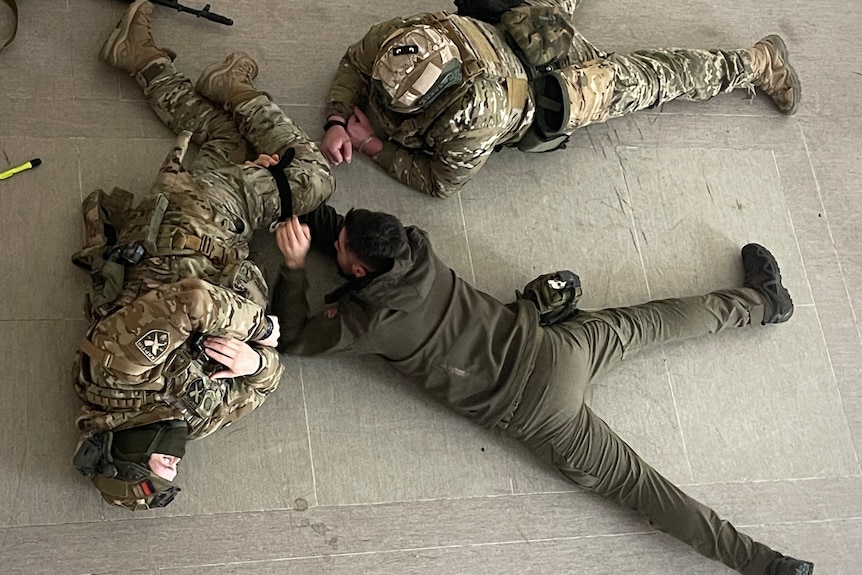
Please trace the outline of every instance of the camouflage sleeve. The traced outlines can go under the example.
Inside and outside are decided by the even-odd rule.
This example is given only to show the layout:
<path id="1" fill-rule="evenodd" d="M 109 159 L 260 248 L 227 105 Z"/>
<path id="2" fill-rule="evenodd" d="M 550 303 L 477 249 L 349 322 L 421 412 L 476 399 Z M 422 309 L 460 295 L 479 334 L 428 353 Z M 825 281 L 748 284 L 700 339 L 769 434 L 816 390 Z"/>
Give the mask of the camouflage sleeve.
<path id="1" fill-rule="evenodd" d="M 498 82 L 480 78 L 464 96 L 447 109 L 436 121 L 425 138 L 431 147 L 430 153 L 404 148 L 391 141 L 384 141 L 384 149 L 371 158 L 393 177 L 407 186 L 429 195 L 442 198 L 448 197 L 460 190 L 480 169 L 501 139 L 507 134 L 509 121 L 508 96 L 503 86 Z"/>
<path id="2" fill-rule="evenodd" d="M 235 338 L 245 341 L 254 340 L 266 330 L 265 312 L 263 308 L 231 291 L 196 278 L 189 278 L 175 283 L 164 285 L 147 293 L 101 321 L 95 329 L 90 341 L 99 349 L 132 364 L 143 366 L 157 365 L 186 341 L 191 332 L 198 331 L 208 334 Z"/>
<path id="3" fill-rule="evenodd" d="M 360 41 L 350 46 L 341 60 L 331 85 L 328 97 L 327 116 L 336 115 L 348 118 L 360 101 L 368 98 L 373 64 L 383 43 L 393 31 L 403 26 L 406 20 L 402 18 L 397 18 L 374 25 Z"/>
<path id="4" fill-rule="evenodd" d="M 192 439 L 200 439 L 237 420 L 259 407 L 276 388 L 280 382 L 284 370 L 277 352 L 273 348 L 254 346 L 256 350 L 261 356 L 261 369 L 253 375 L 234 379 L 223 399 L 212 415 L 201 428 L 195 429 Z"/>

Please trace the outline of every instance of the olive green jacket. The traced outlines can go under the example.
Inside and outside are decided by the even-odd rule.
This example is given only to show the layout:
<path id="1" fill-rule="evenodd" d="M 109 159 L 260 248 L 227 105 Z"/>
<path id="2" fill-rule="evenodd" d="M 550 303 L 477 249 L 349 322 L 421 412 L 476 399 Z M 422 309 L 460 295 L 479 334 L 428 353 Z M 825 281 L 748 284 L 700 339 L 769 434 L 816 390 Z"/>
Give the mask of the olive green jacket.
<path id="1" fill-rule="evenodd" d="M 523 301 L 507 306 L 462 280 L 436 256 L 425 233 L 418 228 L 408 227 L 408 241 L 397 258 L 392 269 L 375 277 L 352 280 L 327 296 L 338 311 L 331 319 L 325 314 L 310 315 L 305 293 L 307 285 L 305 269 L 290 270 L 284 267 L 274 290 L 272 310 L 278 315 L 282 329 L 280 352 L 299 355 L 346 353 L 378 355 L 407 377 L 420 384 L 437 400 L 478 424 L 490 427 L 508 420 L 532 370 L 540 340 L 537 309 L 531 303 Z M 338 234 L 341 218 L 327 205 L 310 214 L 308 221 L 316 246 L 331 246 Z"/>

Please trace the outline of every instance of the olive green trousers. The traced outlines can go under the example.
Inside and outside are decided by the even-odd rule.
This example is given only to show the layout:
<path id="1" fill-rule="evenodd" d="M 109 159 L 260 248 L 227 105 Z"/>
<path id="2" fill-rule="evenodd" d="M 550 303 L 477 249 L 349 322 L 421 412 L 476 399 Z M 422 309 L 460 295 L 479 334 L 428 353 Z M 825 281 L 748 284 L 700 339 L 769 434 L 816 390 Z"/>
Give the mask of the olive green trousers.
<path id="1" fill-rule="evenodd" d="M 762 300 L 755 290 L 742 288 L 714 292 L 703 296 L 655 301 L 637 306 L 596 311 L 581 311 L 572 319 L 545 329 L 536 365 L 506 431 L 530 446 L 543 458 L 558 468 L 569 481 L 643 514 L 652 526 L 688 544 L 705 556 L 719 561 L 745 575 L 762 575 L 769 561 L 779 554 L 739 532 L 709 508 L 691 498 L 647 464 L 600 418 L 584 404 L 585 393 L 590 386 L 624 360 L 652 347 L 734 328 L 760 326 L 764 312 Z"/>

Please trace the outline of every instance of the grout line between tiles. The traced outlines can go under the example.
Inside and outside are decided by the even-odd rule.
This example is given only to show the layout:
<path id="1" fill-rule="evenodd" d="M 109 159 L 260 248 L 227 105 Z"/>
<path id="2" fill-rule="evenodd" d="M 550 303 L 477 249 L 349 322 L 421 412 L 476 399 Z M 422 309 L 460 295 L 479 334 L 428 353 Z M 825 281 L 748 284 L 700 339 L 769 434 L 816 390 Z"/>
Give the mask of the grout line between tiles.
<path id="1" fill-rule="evenodd" d="M 461 194 L 459 191 L 458 196 L 459 207 L 461 214 L 462 222 L 468 257 L 472 279 L 472 285 L 477 285 L 476 275 L 473 260 L 471 247 L 467 230 L 466 218 L 463 205 L 463 199 Z"/>
<path id="2" fill-rule="evenodd" d="M 320 502 L 318 494 L 316 479 L 314 459 L 311 438 L 309 417 L 306 397 L 304 375 L 304 371 L 301 362 L 299 366 L 300 372 L 300 378 L 303 403 L 303 408 L 305 416 L 306 430 L 309 453 L 309 457 L 311 466 L 311 472 L 315 502 L 315 506 L 320 506 Z"/>
<path id="3" fill-rule="evenodd" d="M 815 185 L 822 212 L 832 245 L 835 258 L 844 287 L 848 302 L 860 342 L 862 342 L 862 335 L 859 331 L 859 326 L 844 272 L 834 240 L 828 215 L 823 200 L 821 188 L 813 165 L 804 131 L 800 124 L 800 132 L 808 160 L 809 166 Z M 818 309 L 815 304 L 814 309 L 827 357 L 832 376 L 845 419 L 848 424 L 847 430 L 850 442 L 853 447 L 853 453 L 857 469 L 862 470 L 862 464 L 859 457 L 860 447 L 854 441 L 855 437 L 848 425 L 850 420 L 847 411 L 847 407 L 842 394 L 834 364 Z M 794 231 L 794 236 L 801 258 L 802 252 L 793 223 L 792 214 L 788 212 L 791 223 L 791 227 Z M 813 294 L 806 269 L 805 276 L 813 300 Z M 803 257 L 803 270 L 805 268 Z M 776 170 L 778 168 L 776 160 Z"/>

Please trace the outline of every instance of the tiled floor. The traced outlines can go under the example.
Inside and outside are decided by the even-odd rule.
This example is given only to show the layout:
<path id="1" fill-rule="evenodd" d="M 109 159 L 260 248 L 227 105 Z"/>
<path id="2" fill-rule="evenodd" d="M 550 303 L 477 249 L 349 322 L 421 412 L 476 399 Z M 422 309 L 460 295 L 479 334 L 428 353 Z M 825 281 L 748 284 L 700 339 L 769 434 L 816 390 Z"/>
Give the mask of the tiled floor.
<path id="1" fill-rule="evenodd" d="M 855 0 L 655 0 L 584 0 L 576 24 L 596 45 L 618 52 L 647 47 L 743 47 L 772 32 L 783 34 L 804 84 L 804 103 L 797 117 L 783 118 L 762 98 L 736 92 L 703 104 L 679 103 L 579 131 L 567 151 L 537 156 L 502 151 L 464 192 L 446 201 L 425 198 L 396 184 L 363 158 L 337 170 L 336 208 L 360 206 L 390 211 L 428 231 L 439 253 L 466 279 L 503 300 L 540 272 L 570 267 L 584 279 L 586 307 L 611 306 L 738 285 L 742 275 L 737 249 L 752 240 L 775 251 L 798 308 L 788 325 L 689 342 L 638 357 L 595 389 L 592 406 L 654 466 L 752 535 L 781 550 L 816 562 L 818 575 L 858 574 L 862 541 L 862 247 L 862 193 L 858 188 L 862 123 L 862 3 Z M 0 228 L 3 240 L 0 281 L 0 572 L 11 574 L 466 574 L 564 573 L 666 575 L 729 573 L 630 514 L 568 485 L 511 441 L 474 427 L 431 402 L 377 360 L 285 358 L 288 375 L 264 407 L 233 428 L 191 446 L 179 479 L 184 494 L 161 512 L 133 515 L 107 506 L 71 466 L 77 405 L 70 383 L 72 355 L 85 326 L 80 304 L 87 278 L 68 261 L 81 240 L 79 201 L 95 187 L 147 188 L 173 139 L 146 106 L 134 81 L 97 61 L 98 48 L 126 5 L 113 0 L 23 0 L 19 38 L 0 58 L 0 170 L 39 156 L 43 166 L 0 182 Z M 192 77 L 234 49 L 248 51 L 261 65 L 259 82 L 313 138 L 321 138 L 325 92 L 341 53 L 376 20 L 452 6 L 444 0 L 220 1 L 212 8 L 236 19 L 230 29 L 157 7 L 154 22 L 156 41 L 179 51 L 178 66 Z M 0 39 L 10 30 L 8 9 L 0 2 Z"/>

